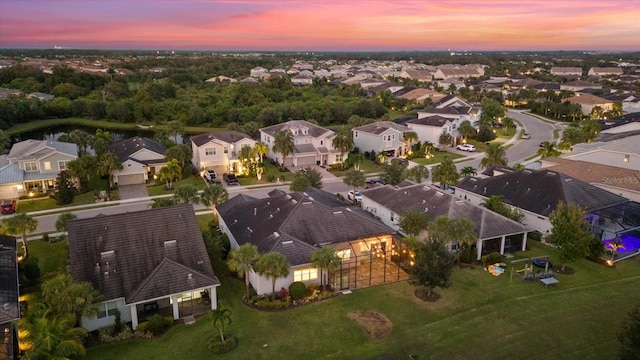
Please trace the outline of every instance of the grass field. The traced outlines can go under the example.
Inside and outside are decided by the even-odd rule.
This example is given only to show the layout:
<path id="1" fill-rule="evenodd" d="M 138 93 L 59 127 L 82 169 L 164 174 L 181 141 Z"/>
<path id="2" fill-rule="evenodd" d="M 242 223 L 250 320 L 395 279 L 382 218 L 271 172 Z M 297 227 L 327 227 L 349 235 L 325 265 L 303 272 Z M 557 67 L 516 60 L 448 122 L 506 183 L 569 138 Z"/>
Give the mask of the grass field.
<path id="1" fill-rule="evenodd" d="M 437 291 L 443 296 L 437 303 L 424 303 L 413 295 L 414 287 L 404 282 L 356 290 L 352 293 L 284 312 L 262 312 L 244 306 L 240 301 L 244 288 L 241 280 L 224 278 L 218 294 L 222 306 L 231 309 L 233 322 L 227 330 L 239 338 L 239 347 L 230 353 L 215 357 L 221 359 L 376 359 L 386 355 L 394 359 L 408 359 L 413 353 L 421 359 L 542 359 L 597 359 L 614 358 L 617 347 L 616 332 L 627 311 L 640 299 L 640 261 L 636 259 L 619 262 L 614 269 L 583 260 L 570 265 L 577 271 L 572 275 L 557 275 L 561 283 L 545 288 L 541 282 L 524 282 L 516 276 L 510 282 L 510 268 L 503 276 L 493 277 L 479 266 L 454 270 L 452 288 Z M 149 340 L 137 340 L 89 349 L 87 359 L 208 359 L 214 357 L 206 348 L 206 341 L 215 334 L 207 317 L 202 317 L 194 325 L 176 325 L 160 338 Z M 346 314 L 360 310 L 378 311 L 394 322 L 391 334 L 382 340 L 371 340 Z M 550 255 L 552 262 L 558 263 L 555 250 L 534 242 L 531 250 L 518 256 Z"/>

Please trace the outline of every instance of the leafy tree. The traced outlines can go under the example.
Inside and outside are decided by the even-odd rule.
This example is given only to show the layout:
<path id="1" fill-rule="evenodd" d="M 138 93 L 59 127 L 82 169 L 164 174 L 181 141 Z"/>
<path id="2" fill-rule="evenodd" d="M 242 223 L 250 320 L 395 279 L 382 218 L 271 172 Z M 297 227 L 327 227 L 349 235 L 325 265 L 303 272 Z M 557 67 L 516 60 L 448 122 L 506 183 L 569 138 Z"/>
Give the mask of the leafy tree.
<path id="1" fill-rule="evenodd" d="M 178 135 L 182 135 L 184 132 L 184 126 L 181 121 L 175 120 L 167 123 L 167 130 L 170 136 L 173 136 L 174 142 L 174 143 L 178 144 L 178 140 L 177 139 Z"/>
<path id="2" fill-rule="evenodd" d="M 438 141 L 438 143 L 441 148 L 447 146 L 451 146 L 451 145 L 453 142 L 453 137 L 451 134 L 444 132 L 439 136 Z"/>
<path id="3" fill-rule="evenodd" d="M 290 184 L 290 190 L 293 191 L 301 191 L 306 188 L 310 186 L 310 182 L 308 178 L 300 175 L 296 175 L 293 179 Z"/>
<path id="4" fill-rule="evenodd" d="M 589 224 L 584 220 L 585 216 L 585 212 L 578 205 L 572 204 L 566 204 L 561 201 L 550 215 L 549 220 L 552 226 L 551 234 L 548 237 L 548 242 L 558 246 L 559 253 L 563 272 L 565 269 L 565 264 L 585 256 L 587 253 L 590 241 L 592 236 L 589 230 Z"/>
<path id="5" fill-rule="evenodd" d="M 248 175 L 251 175 L 255 173 L 256 158 L 256 154 L 254 152 L 253 148 L 245 144 L 238 153 L 238 159 L 242 165 L 243 171 L 245 173 Z"/>
<path id="6" fill-rule="evenodd" d="M 275 283 L 278 278 L 288 276 L 290 271 L 290 264 L 282 253 L 278 252 L 270 252 L 261 256 L 256 265 L 257 270 L 260 275 L 272 280 L 272 300 L 275 300 Z"/>
<path id="7" fill-rule="evenodd" d="M 473 138 L 476 134 L 477 132 L 473 125 L 472 125 L 470 121 L 466 120 L 459 125 L 458 132 L 466 139 Z"/>
<path id="8" fill-rule="evenodd" d="M 200 196 L 200 200 L 204 206 L 209 207 L 211 206 L 215 218 L 215 211 L 216 206 L 228 200 L 229 195 L 227 190 L 220 185 L 216 184 L 213 184 L 206 187 L 203 191 Z"/>
<path id="9" fill-rule="evenodd" d="M 237 272 L 239 275 L 244 277 L 246 288 L 245 299 L 249 300 L 250 273 L 260 257 L 257 246 L 247 243 L 236 249 L 232 249 L 229 254 L 228 266 L 233 271 Z"/>
<path id="10" fill-rule="evenodd" d="M 427 214 L 423 211 L 419 209 L 413 209 L 407 211 L 401 215 L 398 224 L 399 228 L 409 237 L 417 237 L 421 230 L 426 228 L 428 224 L 428 218 Z"/>
<path id="11" fill-rule="evenodd" d="M 182 169 L 176 159 L 172 159 L 167 162 L 165 166 L 161 168 L 158 174 L 160 180 L 165 181 L 168 189 L 171 189 L 173 184 L 174 179 L 179 178 L 182 172 Z"/>
<path id="12" fill-rule="evenodd" d="M 2 219 L 2 225 L 7 233 L 15 235 L 21 235 L 21 239 L 23 244 L 23 250 L 24 254 L 23 259 L 27 259 L 29 255 L 28 250 L 27 238 L 27 234 L 37 230 L 38 226 L 38 221 L 30 215 L 25 213 L 19 213 L 19 214 L 12 216 L 8 218 Z"/>
<path id="13" fill-rule="evenodd" d="M 177 160 L 181 170 L 180 173 L 180 178 L 184 177 L 185 173 L 189 170 L 189 163 L 192 158 L 192 150 L 190 146 L 185 144 L 180 144 L 171 147 L 166 150 L 164 154 L 168 161 L 171 160 Z"/>
<path id="14" fill-rule="evenodd" d="M 543 145 L 539 150 L 538 148 L 537 154 L 544 158 L 545 157 L 556 157 L 558 156 L 562 153 L 556 149 L 556 146 L 554 142 L 545 141 L 541 144 Z"/>
<path id="15" fill-rule="evenodd" d="M 295 175 L 291 186 L 291 190 L 295 191 L 299 191 L 309 186 L 320 189 L 323 187 L 322 178 L 322 174 L 317 170 L 313 168 L 307 168 L 303 171 L 299 172 Z M 307 185 L 301 188 L 298 187 L 305 184 Z M 305 179 L 305 181 L 301 181 L 298 179 Z M 296 187 L 293 183 L 297 183 Z"/>
<path id="16" fill-rule="evenodd" d="M 56 221 L 55 226 L 57 231 L 60 232 L 64 232 L 65 237 L 67 235 L 68 223 L 69 221 L 77 219 L 77 215 L 74 214 L 70 212 L 65 212 L 60 215 Z"/>
<path id="17" fill-rule="evenodd" d="M 113 180 L 113 172 L 116 170 L 122 170 L 123 166 L 120 162 L 117 157 L 114 153 L 107 152 L 101 156 L 98 165 L 98 170 L 102 176 L 108 176 L 109 182 L 109 189 L 114 185 Z"/>
<path id="18" fill-rule="evenodd" d="M 110 132 L 101 129 L 97 129 L 95 134 L 92 140 L 91 144 L 97 157 L 100 158 L 107 152 L 109 145 L 113 139 L 113 138 Z"/>
<path id="19" fill-rule="evenodd" d="M 91 181 L 92 177 L 97 171 L 98 159 L 94 156 L 90 156 L 86 155 L 70 161 L 66 165 L 66 170 L 70 176 L 76 179 L 79 185 L 80 191 L 84 191 L 88 189 Z"/>
<path id="20" fill-rule="evenodd" d="M 73 202 L 76 192 L 75 188 L 69 178 L 69 174 L 65 171 L 61 171 L 56 179 L 56 188 L 54 196 L 57 205 L 63 205 L 70 204 Z"/>
<path id="21" fill-rule="evenodd" d="M 281 166 L 283 169 L 286 157 L 294 152 L 294 141 L 292 133 L 290 131 L 282 130 L 275 134 L 274 138 L 273 149 L 274 152 L 282 154 L 282 159 Z"/>
<path id="22" fill-rule="evenodd" d="M 264 157 L 269 151 L 269 145 L 263 142 L 259 141 L 254 144 L 253 152 L 259 157 L 260 164 L 264 161 Z"/>
<path id="23" fill-rule="evenodd" d="M 620 343 L 619 354 L 619 358 L 623 360 L 637 360 L 640 353 L 640 302 L 637 302 L 629 312 L 622 325 L 617 335 L 617 337 Z"/>
<path id="24" fill-rule="evenodd" d="M 27 341 L 31 346 L 25 353 L 25 358 L 36 360 L 59 359 L 69 359 L 86 355 L 86 350 L 82 342 L 88 333 L 85 329 L 78 327 L 73 327 L 73 316 L 53 316 L 47 310 L 35 315 L 26 322 L 25 326 Z"/>
<path id="25" fill-rule="evenodd" d="M 383 164 L 381 174 L 380 172 L 380 177 L 382 181 L 393 186 L 397 185 L 406 179 L 405 166 L 398 161 L 394 161 L 390 164 Z"/>
<path id="26" fill-rule="evenodd" d="M 422 179 L 427 179 L 429 176 L 429 172 L 427 168 L 423 165 L 419 165 L 406 170 L 406 174 L 407 178 L 413 180 L 418 183 L 422 183 Z"/>
<path id="27" fill-rule="evenodd" d="M 477 174 L 477 169 L 471 166 L 464 166 L 460 171 L 460 175 L 464 177 L 469 176 L 476 176 Z"/>
<path id="28" fill-rule="evenodd" d="M 347 185 L 351 187 L 355 190 L 364 187 L 366 183 L 366 179 L 364 173 L 359 170 L 351 169 L 346 172 L 343 178 L 343 182 Z"/>
<path id="29" fill-rule="evenodd" d="M 1 153 L 8 149 L 11 144 L 11 140 L 10 138 L 4 131 L 0 130 L 0 153 Z"/>
<path id="30" fill-rule="evenodd" d="M 198 194 L 197 188 L 193 185 L 183 185 L 185 186 L 180 186 L 175 189 L 174 193 L 174 197 L 177 203 L 184 204 L 198 204 L 200 200 Z"/>
<path id="31" fill-rule="evenodd" d="M 435 183 L 439 183 L 442 188 L 445 189 L 451 186 L 456 184 L 459 178 L 459 175 L 455 166 L 452 160 L 449 156 L 444 156 L 444 157 L 441 163 L 433 168 L 432 175 L 432 181 Z"/>
<path id="32" fill-rule="evenodd" d="M 454 262 L 454 258 L 443 243 L 439 241 L 428 241 L 417 243 L 415 257 L 415 264 L 410 270 L 410 283 L 414 285 L 427 287 L 428 291 L 427 296 L 431 296 L 432 291 L 435 287 L 448 288 L 451 283 L 450 278 L 452 273 Z"/>
<path id="33" fill-rule="evenodd" d="M 91 316 L 97 314 L 98 310 L 94 305 L 100 300 L 101 296 L 93 287 L 90 282 L 74 282 L 70 274 L 65 272 L 57 275 L 43 283 L 41 288 L 43 301 L 48 305 L 56 316 L 63 316 L 66 314 L 74 314 L 76 322 L 75 326 L 82 327 L 82 315 Z"/>
<path id="34" fill-rule="evenodd" d="M 320 284 L 323 289 L 325 288 L 324 278 L 323 275 L 323 271 L 327 271 L 327 277 L 329 277 L 330 273 L 335 270 L 340 266 L 341 260 L 338 256 L 333 249 L 327 246 L 324 246 L 313 251 L 311 258 L 312 264 L 320 269 Z"/>
<path id="35" fill-rule="evenodd" d="M 225 308 L 219 307 L 211 311 L 212 321 L 212 326 L 219 331 L 221 342 L 224 343 L 225 341 L 224 334 L 224 330 L 227 325 L 231 324 L 231 310 Z"/>
<path id="36" fill-rule="evenodd" d="M 152 203 L 148 206 L 153 209 L 172 206 L 176 205 L 176 201 L 175 197 L 164 197 L 160 198 L 154 198 Z"/>
<path id="37" fill-rule="evenodd" d="M 344 154 L 350 152 L 354 145 L 353 137 L 352 139 L 351 133 L 346 127 L 342 127 L 335 135 L 332 141 L 332 146 L 336 149 L 340 151 L 341 156 L 344 156 Z M 344 169 L 344 165 L 345 161 L 343 160 L 341 164 L 341 169 Z"/>
<path id="38" fill-rule="evenodd" d="M 418 141 L 419 139 L 417 133 L 414 131 L 408 131 L 403 134 L 403 140 L 407 143 L 410 153 L 412 150 L 412 145 L 413 143 Z"/>
<path id="39" fill-rule="evenodd" d="M 488 168 L 492 166 L 506 166 L 508 163 L 504 147 L 498 143 L 488 143 L 485 149 L 485 157 L 481 160 L 480 165 L 483 168 Z"/>

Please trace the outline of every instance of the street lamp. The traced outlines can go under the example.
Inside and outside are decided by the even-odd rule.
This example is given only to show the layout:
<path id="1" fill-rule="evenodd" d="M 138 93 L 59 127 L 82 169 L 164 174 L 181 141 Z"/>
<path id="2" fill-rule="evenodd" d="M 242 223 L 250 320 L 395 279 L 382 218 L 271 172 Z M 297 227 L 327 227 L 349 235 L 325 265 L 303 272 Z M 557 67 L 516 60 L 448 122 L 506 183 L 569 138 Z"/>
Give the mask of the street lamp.
<path id="1" fill-rule="evenodd" d="M 32 203 L 33 201 L 34 194 L 33 191 L 30 191 L 29 194 L 29 196 L 31 200 Z"/>

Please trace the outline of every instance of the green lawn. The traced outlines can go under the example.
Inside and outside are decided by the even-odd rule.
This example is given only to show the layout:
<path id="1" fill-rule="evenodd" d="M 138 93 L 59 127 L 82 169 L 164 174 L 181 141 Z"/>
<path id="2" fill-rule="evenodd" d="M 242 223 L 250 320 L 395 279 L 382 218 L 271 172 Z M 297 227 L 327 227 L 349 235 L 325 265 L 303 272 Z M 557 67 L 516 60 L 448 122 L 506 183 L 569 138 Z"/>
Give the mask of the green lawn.
<path id="1" fill-rule="evenodd" d="M 626 260 L 611 269 L 582 259 L 571 266 L 577 271 L 574 275 L 557 275 L 561 283 L 545 288 L 541 282 L 524 282 L 516 276 L 510 282 L 509 271 L 499 277 L 493 277 L 479 266 L 454 270 L 452 288 L 437 291 L 443 295 L 437 303 L 424 303 L 413 295 L 414 287 L 404 282 L 356 290 L 352 293 L 284 312 L 261 312 L 244 306 L 240 301 L 244 288 L 242 280 L 223 278 L 219 293 L 221 304 L 231 310 L 233 322 L 227 330 L 239 338 L 238 349 L 216 358 L 226 359 L 376 359 L 385 354 L 397 359 L 407 359 L 410 354 L 417 354 L 422 359 L 504 359 L 509 358 L 598 359 L 613 358 L 617 345 L 615 334 L 631 305 L 640 300 L 639 260 Z M 209 320 L 205 316 L 192 325 L 177 325 L 159 339 L 139 340 L 89 349 L 87 359 L 137 359 L 142 358 L 165 359 L 208 359 L 213 357 L 206 348 L 206 342 L 214 334 Z M 391 334 L 383 340 L 370 340 L 354 322 L 346 317 L 350 311 L 367 310 L 383 313 L 394 324 Z M 526 256 L 551 255 L 551 262 L 558 263 L 555 250 L 535 242 Z"/>
<path id="2" fill-rule="evenodd" d="M 29 247 L 28 250 L 30 255 L 28 256 L 38 259 L 38 263 L 42 278 L 45 278 L 48 274 L 65 271 L 65 268 L 68 263 L 68 253 L 67 242 L 66 240 L 54 243 L 50 243 L 38 240 L 32 240 L 28 242 Z M 22 245 L 20 241 L 18 246 L 21 251 L 22 249 Z"/>
<path id="3" fill-rule="evenodd" d="M 17 211 L 19 213 L 26 213 L 36 211 L 60 208 L 63 212 L 63 206 L 57 205 L 54 199 L 48 198 L 41 198 L 37 199 L 27 199 L 19 200 Z M 87 193 L 76 195 L 72 204 L 64 205 L 65 206 L 70 206 L 90 204 L 96 204 L 97 207 L 101 206 L 100 203 L 95 203 L 94 194 L 93 192 L 87 192 Z M 114 200 L 120 199 L 117 190 L 112 190 L 112 196 Z"/>
<path id="4" fill-rule="evenodd" d="M 162 182 L 152 186 L 147 186 L 147 192 L 149 196 L 155 196 L 162 195 L 173 194 L 176 188 L 181 186 L 190 185 L 195 186 L 199 190 L 203 190 L 206 186 L 206 182 L 198 176 L 194 175 L 190 175 L 190 176 L 182 180 L 173 183 L 171 189 L 167 189 L 166 183 Z"/>
<path id="5" fill-rule="evenodd" d="M 252 185 L 267 184 L 271 184 L 279 178 L 284 177 L 284 181 L 291 181 L 295 175 L 289 171 L 281 172 L 277 166 L 265 161 L 264 164 L 264 173 L 259 181 L 256 176 L 247 177 L 249 176 L 239 176 L 238 181 L 239 185 L 246 186 Z"/>
<path id="6" fill-rule="evenodd" d="M 440 163 L 444 158 L 445 156 L 449 156 L 453 160 L 465 157 L 465 156 L 454 153 L 447 152 L 441 151 L 434 151 L 433 153 L 434 157 L 428 159 L 423 157 L 411 159 L 411 161 L 421 165 L 428 165 Z"/>
<path id="7" fill-rule="evenodd" d="M 360 165 L 360 171 L 361 171 L 365 174 L 371 174 L 380 172 L 382 169 L 379 163 L 369 160 L 364 159 Z M 342 177 L 350 170 L 354 168 L 350 168 L 346 170 L 332 170 L 331 173 L 338 177 Z"/>

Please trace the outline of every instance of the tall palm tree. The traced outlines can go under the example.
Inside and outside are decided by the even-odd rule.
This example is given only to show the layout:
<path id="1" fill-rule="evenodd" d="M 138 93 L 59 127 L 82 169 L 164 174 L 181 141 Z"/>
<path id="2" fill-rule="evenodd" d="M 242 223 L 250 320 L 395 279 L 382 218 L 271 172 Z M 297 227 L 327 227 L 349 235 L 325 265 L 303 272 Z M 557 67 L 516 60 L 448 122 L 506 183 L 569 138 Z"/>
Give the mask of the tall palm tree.
<path id="1" fill-rule="evenodd" d="M 507 135 L 509 129 L 513 127 L 514 123 L 514 122 L 513 118 L 509 117 L 506 117 L 502 119 L 503 130 L 503 134 L 506 135 Z"/>
<path id="2" fill-rule="evenodd" d="M 324 281 L 323 270 L 326 270 L 327 274 L 327 278 L 329 278 L 330 273 L 338 268 L 340 265 L 341 260 L 332 248 L 325 246 L 321 247 L 321 248 L 314 250 L 311 257 L 311 261 L 313 265 L 317 266 L 320 270 L 320 284 L 323 289 L 325 289 L 325 285 Z"/>
<path id="3" fill-rule="evenodd" d="M 87 148 L 93 139 L 92 135 L 82 130 L 76 129 L 69 134 L 71 141 L 77 145 L 79 149 L 79 155 L 87 155 Z"/>
<path id="4" fill-rule="evenodd" d="M 25 213 L 21 213 L 11 217 L 3 219 L 2 222 L 3 226 L 9 234 L 17 235 L 21 235 L 23 246 L 24 254 L 22 260 L 28 258 L 28 253 L 27 234 L 37 230 L 38 226 L 38 221 L 30 215 Z"/>
<path id="5" fill-rule="evenodd" d="M 231 324 L 231 310 L 219 307 L 211 311 L 212 321 L 212 326 L 219 331 L 221 342 L 224 343 L 225 341 L 224 334 L 224 330 L 227 324 Z"/>
<path id="6" fill-rule="evenodd" d="M 452 241 L 455 234 L 453 233 L 454 229 L 452 222 L 447 216 L 439 216 L 432 220 L 427 227 L 428 234 L 431 241 L 437 241 L 441 242 L 445 245 Z"/>
<path id="7" fill-rule="evenodd" d="M 222 185 L 214 184 L 213 185 L 207 186 L 200 195 L 200 199 L 203 205 L 212 208 L 214 219 L 216 212 L 216 206 L 228 200 L 228 191 L 221 186 Z"/>
<path id="8" fill-rule="evenodd" d="M 492 166 L 505 166 L 509 163 L 506 157 L 505 149 L 498 143 L 489 143 L 485 149 L 485 157 L 481 160 L 480 165 L 483 168 L 488 168 Z"/>
<path id="9" fill-rule="evenodd" d="M 82 342 L 88 333 L 85 329 L 78 327 L 73 327 L 73 318 L 70 316 L 54 316 L 47 310 L 39 314 L 33 316 L 30 321 L 25 322 L 26 337 L 27 341 L 31 346 L 25 353 L 26 357 L 30 359 L 69 359 L 86 355 L 86 350 Z"/>
<path id="10" fill-rule="evenodd" d="M 263 163 L 264 157 L 269 151 L 269 147 L 266 143 L 258 141 L 254 145 L 253 149 L 255 154 L 259 156 L 259 161 Z"/>
<path id="11" fill-rule="evenodd" d="M 109 180 L 109 189 L 114 185 L 113 180 L 113 171 L 118 170 L 123 170 L 123 165 L 119 161 L 117 157 L 114 153 L 108 152 L 103 154 L 99 161 L 98 168 L 101 175 L 107 175 Z"/>
<path id="12" fill-rule="evenodd" d="M 560 151 L 556 149 L 556 145 L 554 142 L 546 141 L 541 144 L 543 145 L 539 150 L 538 148 L 537 154 L 544 158 L 545 157 L 556 157 L 560 155 L 561 153 Z"/>
<path id="13" fill-rule="evenodd" d="M 254 167 L 255 161 L 256 156 L 252 147 L 245 145 L 240 150 L 238 154 L 238 159 L 242 165 L 243 171 L 246 175 L 250 175 L 255 171 Z"/>
<path id="14" fill-rule="evenodd" d="M 198 204 L 200 200 L 198 194 L 197 188 L 193 185 L 183 185 L 185 186 L 180 186 L 175 189 L 174 193 L 174 197 L 177 203 L 186 204 Z"/>
<path id="15" fill-rule="evenodd" d="M 452 227 L 454 238 L 457 242 L 459 249 L 465 248 L 472 245 L 476 242 L 478 237 L 475 231 L 474 224 L 472 221 L 466 218 L 460 218 L 452 220 Z M 460 251 L 458 251 L 457 256 L 459 260 Z"/>
<path id="16" fill-rule="evenodd" d="M 172 159 L 167 161 L 166 165 L 159 170 L 158 175 L 161 181 L 164 180 L 168 189 L 171 189 L 173 184 L 173 180 L 180 177 L 182 170 L 179 164 L 177 159 Z"/>
<path id="17" fill-rule="evenodd" d="M 247 243 L 236 249 L 232 249 L 229 254 L 228 265 L 231 270 L 237 272 L 239 275 L 244 277 L 246 288 L 245 299 L 248 300 L 249 298 L 250 274 L 254 266 L 260 257 L 257 247 L 254 245 Z"/>
<path id="18" fill-rule="evenodd" d="M 445 189 L 448 187 L 456 184 L 459 178 L 459 175 L 455 166 L 452 160 L 449 156 L 444 156 L 444 157 L 441 163 L 433 168 L 432 175 L 432 181 L 439 183 L 442 188 Z"/>
<path id="19" fill-rule="evenodd" d="M 464 177 L 467 176 L 476 176 L 477 174 L 477 169 L 471 166 L 464 166 L 460 171 L 460 175 Z"/>
<path id="20" fill-rule="evenodd" d="M 75 326 L 82 327 L 82 315 L 91 316 L 97 314 L 98 310 L 94 305 L 102 298 L 89 282 L 74 282 L 69 273 L 61 273 L 43 283 L 42 288 L 42 296 L 44 301 L 58 317 L 70 313 L 75 314 Z"/>
<path id="21" fill-rule="evenodd" d="M 339 150 L 342 157 L 341 169 L 344 169 L 344 154 L 348 153 L 353 148 L 354 144 L 353 137 L 352 139 L 351 133 L 346 127 L 342 127 L 335 135 L 332 141 L 332 145 L 335 149 Z"/>
<path id="22" fill-rule="evenodd" d="M 284 168 L 285 161 L 286 157 L 294 152 L 294 141 L 293 136 L 291 132 L 286 130 L 281 130 L 275 134 L 274 138 L 273 149 L 274 152 L 282 154 L 282 158 L 281 167 Z"/>
<path id="23" fill-rule="evenodd" d="M 275 284 L 277 279 L 279 278 L 288 276 L 290 271 L 290 265 L 285 256 L 279 252 L 269 252 L 269 253 L 262 255 L 256 264 L 257 271 L 260 275 L 272 280 L 272 302 L 275 298 Z"/>
<path id="24" fill-rule="evenodd" d="M 417 133 L 414 131 L 408 131 L 403 134 L 403 140 L 407 143 L 408 147 L 408 152 L 411 153 L 412 151 L 412 145 L 413 143 L 418 141 L 419 139 Z"/>
<path id="25" fill-rule="evenodd" d="M 86 189 L 91 181 L 92 175 L 96 172 L 97 162 L 97 158 L 94 156 L 90 156 L 86 155 L 70 161 L 66 165 L 67 171 L 71 177 L 77 179 L 78 184 L 81 189 Z"/>

